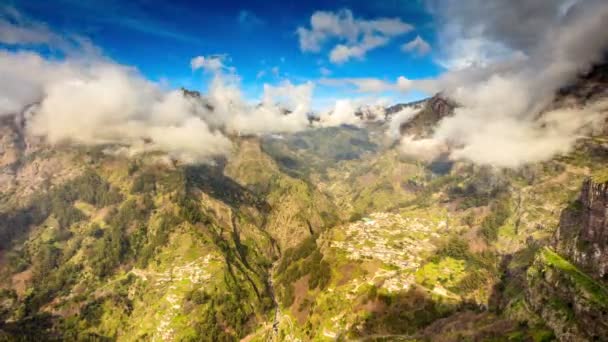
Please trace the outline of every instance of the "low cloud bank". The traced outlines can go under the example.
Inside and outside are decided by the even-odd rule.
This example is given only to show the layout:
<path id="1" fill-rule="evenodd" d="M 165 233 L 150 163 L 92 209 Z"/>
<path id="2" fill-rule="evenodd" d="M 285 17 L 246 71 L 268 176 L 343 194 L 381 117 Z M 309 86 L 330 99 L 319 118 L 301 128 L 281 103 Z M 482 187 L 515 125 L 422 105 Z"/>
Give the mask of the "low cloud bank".
<path id="1" fill-rule="evenodd" d="M 388 126 L 385 133 L 391 144 L 401 138 L 401 126 L 409 121 L 414 117 L 420 112 L 420 108 L 409 107 L 405 107 L 390 116 L 388 123 Z"/>
<path id="2" fill-rule="evenodd" d="M 311 106 L 314 86 L 311 82 L 296 84 L 287 81 L 274 85 L 265 85 L 262 97 L 258 104 L 248 103 L 240 91 L 238 78 L 234 69 L 225 65 L 224 56 L 196 57 L 190 62 L 193 69 L 202 69 L 213 74 L 207 93 L 201 98 L 188 96 L 179 90 L 165 90 L 159 85 L 144 78 L 137 70 L 94 56 L 85 59 L 69 57 L 61 60 L 46 59 L 34 52 L 20 51 L 16 52 L 0 51 L 0 72 L 5 78 L 0 87 L 0 115 L 18 115 L 28 108 L 24 123 L 26 134 L 41 137 L 51 144 L 69 143 L 83 145 L 111 144 L 121 146 L 131 153 L 154 151 L 166 152 L 171 157 L 187 163 L 205 162 L 216 156 L 229 155 L 232 148 L 230 135 L 298 132 L 310 127 Z M 335 108 L 316 125 L 328 126 L 357 123 L 360 119 L 355 114 L 355 106 L 349 101 L 337 101 Z"/>
<path id="3" fill-rule="evenodd" d="M 191 99 L 185 97 L 181 91 L 164 91 L 156 84 L 144 79 L 137 71 L 114 63 L 101 60 L 89 61 L 70 59 L 59 61 L 47 60 L 32 52 L 0 52 L 0 73 L 7 76 L 7 81 L 0 89 L 0 115 L 18 114 L 29 105 L 36 104 L 25 119 L 25 129 L 28 134 L 43 137 L 51 144 L 70 143 L 87 145 L 108 144 L 126 145 L 134 151 L 163 151 L 175 158 L 188 162 L 202 161 L 210 156 L 228 154 L 232 144 L 221 132 L 211 129 L 205 121 L 201 107 Z"/>
<path id="4" fill-rule="evenodd" d="M 245 101 L 238 86 L 238 81 L 221 73 L 216 73 L 205 98 L 213 109 L 207 112 L 207 119 L 230 134 L 256 134 L 294 132 L 306 129 L 309 125 L 309 116 L 311 107 L 313 84 L 309 82 L 297 85 L 287 81 L 276 86 L 264 85 L 264 90 L 261 102 L 257 105 L 253 105 Z"/>
<path id="5" fill-rule="evenodd" d="M 163 151 L 173 158 L 189 163 L 205 162 L 216 156 L 229 155 L 232 148 L 231 135 L 294 132 L 309 128 L 314 84 L 310 82 L 294 84 L 286 80 L 276 85 L 265 84 L 262 97 L 256 105 L 246 101 L 240 89 L 240 80 L 227 55 L 197 56 L 191 59 L 190 66 L 194 72 L 201 71 L 212 75 L 207 92 L 201 98 L 176 90 L 168 90 L 159 84 L 149 81 L 134 68 L 119 64 L 103 56 L 100 50 L 87 40 L 81 37 L 57 34 L 43 24 L 25 17 L 12 7 L 1 7 L 0 12 L 0 43 L 11 46 L 11 49 L 0 49 L 0 74 L 4 76 L 0 86 L 0 116 L 18 115 L 22 121 L 26 134 L 42 138 L 50 144 L 113 145 L 115 150 L 136 153 L 148 151 Z M 340 125 L 358 119 L 347 101 L 338 101 L 329 120 L 322 120 L 324 125 Z M 61 57 L 45 57 L 31 48 L 45 46 L 58 52 Z M 393 30 L 393 22 L 382 22 L 382 32 Z M 375 32 L 375 28 L 367 27 L 362 32 Z"/>
<path id="6" fill-rule="evenodd" d="M 567 152 L 582 135 L 590 134 L 608 115 L 606 102 L 587 104 L 581 108 L 567 108 L 546 112 L 558 89 L 575 80 L 579 73 L 587 71 L 592 64 L 603 59 L 608 48 L 608 32 L 605 24 L 608 20 L 608 2 L 597 0 L 563 1 L 550 0 L 534 1 L 510 1 L 502 4 L 479 0 L 472 0 L 456 4 L 448 0 L 430 1 L 436 16 L 443 25 L 440 34 L 444 44 L 443 64 L 451 69 L 437 79 L 413 81 L 411 86 L 431 92 L 441 91 L 459 104 L 453 115 L 442 120 L 429 140 L 416 141 L 413 137 L 403 137 L 402 148 L 410 153 L 418 148 L 425 153 L 443 152 L 427 146 L 450 146 L 450 156 L 454 159 L 466 159 L 476 163 L 513 168 L 525 164 L 549 159 L 557 154 Z"/>
<path id="7" fill-rule="evenodd" d="M 581 136 L 590 134 L 607 118 L 607 102 L 589 103 L 579 107 L 547 111 L 558 89 L 572 81 L 594 63 L 605 58 L 608 50 L 608 3 L 602 0 L 543 0 L 532 2 L 521 0 L 500 3 L 477 0 L 455 3 L 448 0 L 429 0 L 428 4 L 439 26 L 439 44 L 432 52 L 448 70 L 435 79 L 412 80 L 400 76 L 393 82 L 369 78 L 320 79 L 319 83 L 331 86 L 356 87 L 361 93 L 420 90 L 430 93 L 441 92 L 459 104 L 452 115 L 441 120 L 431 136 L 422 140 L 410 136 L 400 138 L 399 127 L 416 114 L 408 108 L 392 116 L 387 133 L 391 140 L 401 139 L 401 149 L 407 154 L 427 157 L 448 153 L 451 158 L 504 167 L 514 167 L 547 159 L 570 150 Z M 95 46 L 78 37 L 62 38 L 41 24 L 24 19 L 13 11 L 0 16 L 0 43 L 11 45 L 11 49 L 0 50 L 0 115 L 19 114 L 34 103 L 25 120 L 26 133 L 44 138 L 51 143 L 100 144 L 123 145 L 133 152 L 161 151 L 185 162 L 201 162 L 218 155 L 228 155 L 232 147 L 230 135 L 294 132 L 317 126 L 360 125 L 367 120 L 384 119 L 384 105 L 377 104 L 365 106 L 358 100 L 338 99 L 332 109 L 320 113 L 311 123 L 314 82 L 295 84 L 286 80 L 275 85 L 265 85 L 262 97 L 254 104 L 247 101 L 240 90 L 239 77 L 225 55 L 197 56 L 190 61 L 191 69 L 213 75 L 207 92 L 201 99 L 168 89 L 146 79 L 136 70 L 104 58 Z M 353 49 L 377 39 L 390 39 L 413 29 L 407 24 L 395 19 L 362 20 L 343 10 L 339 13 L 319 12 L 314 14 L 309 28 L 299 30 L 300 45 L 303 51 L 318 51 L 323 43 L 336 39 L 349 49 L 348 58 L 357 57 Z M 27 49 L 33 45 L 48 45 L 63 51 L 64 58 L 49 58 Z M 429 52 L 420 39 L 409 47 L 421 53 Z"/>

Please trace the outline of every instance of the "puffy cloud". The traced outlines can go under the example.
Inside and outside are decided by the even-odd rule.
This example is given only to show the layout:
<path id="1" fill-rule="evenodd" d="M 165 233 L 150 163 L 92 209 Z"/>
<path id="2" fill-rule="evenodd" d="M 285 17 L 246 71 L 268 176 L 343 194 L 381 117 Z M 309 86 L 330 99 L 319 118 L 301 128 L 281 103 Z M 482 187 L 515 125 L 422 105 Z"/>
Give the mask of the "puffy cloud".
<path id="1" fill-rule="evenodd" d="M 396 83 L 396 90 L 402 91 L 403 92 L 411 90 L 413 83 L 413 81 L 408 79 L 407 78 L 403 76 L 399 76 Z"/>
<path id="2" fill-rule="evenodd" d="M 319 70 L 320 74 L 325 77 L 331 75 L 332 71 L 329 69 L 325 67 L 321 67 Z"/>
<path id="3" fill-rule="evenodd" d="M 0 87 L 0 115 L 19 115 L 23 121 L 26 134 L 41 137 L 50 144 L 113 145 L 113 150 L 134 153 L 146 151 L 160 151 L 184 162 L 204 162 L 215 156 L 229 154 L 233 145 L 226 134 L 235 133 L 258 134 L 273 132 L 291 132 L 307 128 L 313 87 L 312 83 L 297 85 L 286 82 L 277 86 L 266 85 L 261 105 L 250 105 L 244 100 L 239 88 L 235 69 L 225 64 L 227 57 L 223 55 L 194 57 L 190 63 L 193 70 L 202 69 L 214 74 L 205 99 L 185 95 L 182 91 L 165 89 L 162 85 L 148 81 L 136 69 L 121 65 L 100 56 L 96 48 L 73 41 L 60 41 L 54 37 L 62 37 L 39 25 L 25 22 L 15 10 L 9 19 L 1 18 L 0 25 L 11 28 L 10 32 L 3 31 L 0 37 L 3 43 L 15 45 L 14 51 L 0 50 L 0 73 L 4 76 Z M 50 59 L 26 48 L 33 44 L 42 44 L 65 52 L 64 57 Z M 271 71 L 278 75 L 278 68 Z"/>
<path id="4" fill-rule="evenodd" d="M 273 76 L 274 78 L 278 78 L 281 76 L 280 67 L 276 66 L 269 68 L 258 71 L 256 75 L 256 79 L 259 79 L 265 77 L 269 75 Z M 231 70 L 234 72 L 234 69 Z"/>
<path id="5" fill-rule="evenodd" d="M 209 56 L 196 56 L 190 60 L 190 67 L 194 70 L 202 69 L 207 72 L 214 74 L 225 72 L 232 73 L 236 72 L 236 69 L 234 67 L 226 65 L 226 61 L 229 60 L 228 55 L 211 55 Z"/>
<path id="6" fill-rule="evenodd" d="M 431 51 L 431 47 L 428 42 L 427 42 L 418 35 L 417 34 L 416 38 L 407 43 L 403 44 L 401 48 L 404 52 L 413 52 L 420 56 L 426 55 L 427 54 Z"/>
<path id="7" fill-rule="evenodd" d="M 339 126 L 344 124 L 357 125 L 361 124 L 361 119 L 355 115 L 356 108 L 350 100 L 343 99 L 345 100 L 337 100 L 333 109 L 324 113 L 320 117 L 320 125 L 324 127 Z"/>
<path id="8" fill-rule="evenodd" d="M 513 168 L 524 164 L 548 159 L 557 154 L 569 152 L 576 140 L 586 134 L 591 134 L 595 128 L 600 127 L 605 118 L 608 107 L 608 100 L 580 108 L 570 108 L 555 110 L 544 114 L 539 120 L 529 121 L 506 116 L 487 121 L 467 115 L 467 121 L 461 118 L 454 119 L 450 118 L 446 119 L 434 136 L 435 141 L 448 141 L 459 133 L 458 145 L 451 153 L 453 158 L 460 158 L 467 159 L 480 164 L 488 164 L 503 167 Z M 467 134 L 461 135 L 465 129 Z"/>
<path id="9" fill-rule="evenodd" d="M 390 120 L 389 118 L 388 126 L 385 132 L 387 137 L 391 143 L 401 138 L 401 133 L 400 129 L 402 125 L 412 119 L 415 115 L 419 113 L 420 109 L 412 107 L 404 107 L 399 111 L 391 115 Z"/>
<path id="10" fill-rule="evenodd" d="M 439 24 L 439 60 L 448 70 L 437 78 L 414 80 L 399 77 L 395 83 L 372 78 L 322 79 L 323 84 L 335 86 L 351 85 L 361 92 L 380 92 L 390 90 L 406 91 L 415 89 L 430 93 L 442 92 L 459 104 L 452 117 L 443 118 L 430 138 L 418 140 L 414 137 L 402 137 L 401 146 L 404 153 L 414 156 L 426 156 L 447 153 L 454 159 L 467 159 L 477 163 L 512 168 L 525 164 L 548 159 L 557 154 L 567 152 L 582 135 L 592 133 L 592 127 L 608 116 L 608 112 L 603 104 L 589 104 L 576 108 L 548 110 L 558 89 L 567 85 L 594 63 L 603 60 L 608 49 L 608 35 L 604 23 L 608 21 L 608 2 L 597 0 L 543 0 L 532 3 L 518 0 L 507 4 L 475 0 L 455 3 L 448 0 L 429 1 Z M 411 112 L 393 117 L 387 132 L 388 136 L 396 137 L 398 125 L 411 117 Z M 412 51 L 419 44 L 410 42 Z"/>
<path id="11" fill-rule="evenodd" d="M 438 157 L 442 154 L 448 152 L 448 146 L 444 142 L 430 138 L 420 139 L 410 136 L 405 136 L 401 138 L 399 148 L 402 154 L 406 155 L 406 156 L 421 160 L 430 161 Z"/>
<path id="12" fill-rule="evenodd" d="M 73 69 L 68 63 L 54 63 L 46 60 L 34 53 L 0 51 L 0 72 L 3 76 L 3 82 L 0 83 L 0 115 L 18 114 L 25 106 L 41 100 L 44 94 L 44 86 L 52 82 L 72 77 L 79 72 Z"/>
<path id="13" fill-rule="evenodd" d="M 207 121 L 214 127 L 220 127 L 228 132 L 235 134 L 258 134 L 288 132 L 295 132 L 308 128 L 308 116 L 311 110 L 312 93 L 314 88 L 313 84 L 309 82 L 297 85 L 287 81 L 275 86 L 265 84 L 261 103 L 257 105 L 252 105 L 246 102 L 243 97 L 236 81 L 226 78 L 220 74 L 215 77 L 210 86 L 206 99 L 213 108 L 213 112 L 208 114 Z"/>
<path id="14" fill-rule="evenodd" d="M 232 74 L 225 74 L 222 70 L 230 69 L 213 58 L 196 58 L 191 61 L 194 68 L 206 68 L 214 73 L 208 92 L 202 99 L 185 95 L 179 90 L 166 91 L 160 86 L 147 80 L 134 69 L 105 60 L 83 59 L 48 60 L 32 52 L 12 52 L 0 51 L 0 70 L 9 82 L 0 86 L 0 114 L 18 114 L 31 104 L 38 104 L 25 119 L 26 132 L 31 135 L 43 137 L 51 144 L 68 143 L 84 145 L 107 144 L 126 147 L 131 153 L 147 151 L 161 151 L 184 162 L 204 162 L 215 156 L 229 154 L 232 144 L 226 134 L 258 134 L 299 131 L 309 127 L 309 117 L 314 86 L 311 82 L 296 84 L 286 81 L 277 85 L 264 85 L 263 97 L 258 105 L 247 103 L 240 90 L 237 77 Z"/>
<path id="15" fill-rule="evenodd" d="M 608 18 L 608 2 L 596 0 L 574 2 L 547 0 L 531 2 L 520 0 L 502 3 L 473 0 L 456 4 L 442 0 L 432 2 L 443 25 L 440 32 L 443 38 L 445 58 L 454 69 L 436 79 L 413 81 L 413 87 L 433 91 L 442 91 L 460 105 L 451 117 L 444 118 L 439 124 L 432 137 L 421 142 L 406 141 L 409 152 L 419 144 L 424 151 L 431 145 L 450 145 L 450 156 L 455 159 L 467 159 L 480 164 L 487 164 L 503 167 L 517 167 L 524 164 L 548 159 L 557 154 L 568 151 L 580 136 L 591 132 L 590 128 L 605 118 L 608 112 L 603 104 L 587 104 L 581 108 L 571 108 L 546 111 L 558 89 L 572 81 L 593 63 L 601 60 L 608 49 L 608 32 L 604 29 Z M 461 49 L 474 45 L 473 52 L 461 53 Z"/>
<path id="16" fill-rule="evenodd" d="M 446 49 L 448 59 L 452 58 L 461 59 L 465 48 L 473 52 L 468 54 L 472 63 L 486 63 L 508 56 L 509 50 L 526 52 L 536 48 L 537 44 L 546 40 L 548 31 L 558 28 L 564 21 L 568 4 L 572 4 L 573 0 L 545 0 L 535 1 L 517 0 L 506 2 L 475 0 L 462 1 L 457 3 L 449 0 L 428 0 L 429 5 L 443 24 L 440 28 L 440 34 L 441 46 Z M 580 3 L 590 3 L 594 1 L 584 0 Z"/>
<path id="17" fill-rule="evenodd" d="M 301 50 L 305 52 L 319 52 L 324 43 L 329 40 L 336 40 L 341 43 L 333 47 L 330 53 L 330 60 L 335 63 L 343 63 L 353 58 L 362 59 L 368 51 L 387 44 L 394 37 L 407 33 L 413 29 L 412 25 L 395 18 L 384 18 L 369 20 L 355 18 L 350 10 L 342 10 L 337 12 L 316 11 L 310 18 L 310 28 L 300 27 L 297 30 Z"/>
<path id="18" fill-rule="evenodd" d="M 328 127 L 346 125 L 360 126 L 368 122 L 381 121 L 385 120 L 385 108 L 387 104 L 386 99 L 380 99 L 360 98 L 358 99 L 339 99 L 334 101 L 331 109 L 322 112 L 316 125 L 323 127 Z"/>
<path id="19" fill-rule="evenodd" d="M 191 59 L 191 62 L 190 62 L 192 70 L 202 69 L 208 72 L 216 73 L 228 68 L 224 64 L 225 55 L 214 55 L 212 56 L 197 56 Z"/>
<path id="20" fill-rule="evenodd" d="M 0 42 L 10 45 L 21 45 L 26 44 L 37 45 L 53 43 L 54 44 L 63 43 L 63 38 L 49 30 L 45 25 L 29 20 L 23 16 L 15 9 L 9 6 L 2 6 L 0 9 Z"/>
<path id="21" fill-rule="evenodd" d="M 344 63 L 353 58 L 357 59 L 361 59 L 365 56 L 368 51 L 387 44 L 389 40 L 388 38 L 380 36 L 365 36 L 359 44 L 355 45 L 348 45 L 340 44 L 336 46 L 331 50 L 329 58 L 331 62 L 338 64 Z"/>
<path id="22" fill-rule="evenodd" d="M 391 82 L 375 78 L 323 78 L 319 80 L 319 83 L 325 85 L 334 87 L 353 86 L 358 92 L 365 93 L 377 93 L 389 91 L 400 91 L 405 92 L 410 90 L 414 82 L 400 75 L 395 82 Z"/>
<path id="23" fill-rule="evenodd" d="M 16 69 L 11 75 L 15 88 L 27 90 L 14 105 L 13 109 L 21 109 L 33 102 L 39 103 L 26 120 L 26 133 L 44 137 L 51 144 L 67 142 L 86 145 L 109 144 L 126 145 L 134 151 L 163 151 L 175 158 L 188 162 L 204 161 L 210 157 L 230 153 L 231 142 L 219 132 L 211 130 L 202 118 L 198 106 L 178 91 L 164 92 L 156 85 L 146 80 L 133 70 L 113 63 L 99 62 L 87 63 L 76 61 L 50 62 L 30 53 L 3 53 L 1 65 Z M 23 60 L 30 60 L 28 67 L 34 68 L 25 72 Z M 31 73 L 41 76 L 33 78 Z"/>

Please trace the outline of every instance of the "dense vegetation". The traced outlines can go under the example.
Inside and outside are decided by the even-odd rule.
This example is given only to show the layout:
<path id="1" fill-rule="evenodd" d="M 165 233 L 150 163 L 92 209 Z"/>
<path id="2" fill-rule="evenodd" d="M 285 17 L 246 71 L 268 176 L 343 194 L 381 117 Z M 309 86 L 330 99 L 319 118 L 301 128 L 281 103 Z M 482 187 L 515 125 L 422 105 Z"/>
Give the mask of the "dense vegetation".
<path id="1" fill-rule="evenodd" d="M 277 269 L 278 279 L 277 284 L 282 288 L 281 297 L 282 305 L 288 307 L 292 305 L 294 300 L 294 290 L 293 283 L 304 276 L 308 275 L 308 288 L 312 290 L 317 288 L 323 290 L 328 285 L 331 278 L 331 269 L 329 263 L 323 259 L 323 256 L 317 246 L 315 236 L 311 236 L 303 241 L 300 245 L 294 248 L 287 249 L 282 257 Z"/>
<path id="2" fill-rule="evenodd" d="M 582 216 L 582 201 L 575 201 L 585 170 L 562 165 L 567 158 L 510 172 L 439 159 L 426 163 L 399 156 L 395 150 L 380 151 L 378 135 L 355 127 L 341 127 L 263 139 L 244 138 L 251 148 L 232 164 L 230 160 L 218 160 L 208 165 L 182 165 L 99 155 L 80 174 L 61 184 L 43 184 L 27 201 L 2 208 L 0 215 L 2 285 L 0 292 L 0 339 L 124 340 L 138 339 L 235 341 L 248 336 L 254 341 L 269 340 L 276 334 L 277 339 L 372 339 L 395 335 L 419 337 L 425 340 L 502 340 L 544 341 L 554 336 L 527 304 L 532 278 L 536 285 L 545 279 L 542 272 L 563 272 L 588 299 L 605 306 L 605 285 L 559 254 L 539 253 L 551 241 L 563 208 Z M 571 321 L 576 319 L 572 302 L 555 297 L 546 306 L 561 309 Z M 544 256 L 544 264 L 536 267 L 539 255 Z"/>
<path id="3" fill-rule="evenodd" d="M 202 313 L 193 323 L 192 340 L 198 340 L 202 337 L 228 341 L 247 333 L 252 315 L 263 313 L 273 306 L 266 285 L 266 274 L 269 263 L 268 259 L 259 253 L 259 248 L 250 246 L 256 242 L 241 238 L 237 226 L 226 229 L 213 219 L 213 213 L 205 212 L 196 197 L 196 190 L 189 183 L 187 174 L 179 170 L 171 172 L 163 171 L 159 178 L 157 170 L 138 167 L 129 167 L 129 174 L 133 180 L 128 188 L 129 194 L 124 194 L 95 171 L 90 170 L 60 186 L 53 187 L 33 200 L 31 205 L 18 214 L 3 222 L 2 232 L 8 242 L 20 237 L 23 232 L 14 230 L 27 224 L 43 226 L 36 228 L 45 236 L 45 241 L 25 244 L 25 248 L 14 248 L 8 254 L 12 272 L 31 271 L 31 288 L 19 302 L 14 291 L 3 292 L 2 298 L 10 299 L 12 308 L 3 306 L 4 314 L 18 320 L 15 326 L 34 325 L 37 331 L 73 339 L 112 339 L 113 335 L 104 335 L 96 328 L 106 319 L 104 315 L 110 307 L 126 316 L 133 315 L 134 301 L 132 291 L 143 286 L 131 272 L 126 278 L 120 275 L 134 267 L 146 269 L 154 262 L 159 264 L 158 256 L 170 242 L 173 232 L 185 229 L 194 237 L 203 241 L 223 256 L 225 264 L 217 283 L 212 289 L 194 289 L 184 297 L 191 309 Z M 89 288 L 77 290 L 77 295 L 68 301 L 80 305 L 77 316 L 59 317 L 52 316 L 39 317 L 40 310 L 55 299 L 73 296 L 75 289 L 84 285 Z M 171 205 L 162 209 L 156 208 L 159 198 L 171 199 Z M 103 293 L 95 289 L 106 284 Z M 261 305 L 250 306 L 258 300 Z M 99 219 L 91 218 L 102 213 Z"/>

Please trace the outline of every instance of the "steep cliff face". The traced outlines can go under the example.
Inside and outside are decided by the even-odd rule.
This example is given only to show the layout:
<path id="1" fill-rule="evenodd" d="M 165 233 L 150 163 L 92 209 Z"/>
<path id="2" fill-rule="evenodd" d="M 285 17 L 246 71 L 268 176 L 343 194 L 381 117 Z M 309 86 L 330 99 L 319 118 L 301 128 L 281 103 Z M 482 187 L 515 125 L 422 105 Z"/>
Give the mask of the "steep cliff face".
<path id="1" fill-rule="evenodd" d="M 441 94 L 437 94 L 426 101 L 423 107 L 417 115 L 410 120 L 402 124 L 400 128 L 401 135 L 405 135 L 426 136 L 430 134 L 436 126 L 439 121 L 445 117 L 451 115 L 456 105 L 453 101 L 447 98 Z"/>
<path id="2" fill-rule="evenodd" d="M 589 179 L 584 182 L 579 200 L 574 203 L 563 212 L 559 228 L 556 235 L 556 250 L 596 278 L 604 280 L 608 277 L 608 183 L 596 178 L 597 179 Z"/>
<path id="3" fill-rule="evenodd" d="M 527 301 L 535 311 L 539 313 L 561 341 L 599 340 L 608 335 L 608 288 L 606 284 L 606 274 L 608 270 L 608 229 L 607 225 L 608 207 L 608 183 L 600 179 L 585 179 L 579 198 L 562 212 L 559 226 L 554 239 L 554 249 L 547 247 L 542 249 L 527 273 L 528 286 L 527 293 Z"/>
<path id="4" fill-rule="evenodd" d="M 560 341 L 584 341 L 599 340 L 608 335 L 608 291 L 604 285 L 549 248 L 544 248 L 539 253 L 533 265 L 527 271 L 528 287 L 526 298 L 532 309 L 538 313 Z"/>

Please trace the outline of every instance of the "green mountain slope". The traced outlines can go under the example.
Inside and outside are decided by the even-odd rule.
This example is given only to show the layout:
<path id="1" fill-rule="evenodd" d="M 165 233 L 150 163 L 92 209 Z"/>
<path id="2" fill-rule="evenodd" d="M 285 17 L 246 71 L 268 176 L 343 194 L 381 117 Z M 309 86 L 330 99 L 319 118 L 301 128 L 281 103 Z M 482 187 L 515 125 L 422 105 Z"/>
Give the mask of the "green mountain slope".
<path id="1" fill-rule="evenodd" d="M 608 161 L 607 135 L 581 139 L 570 153 L 512 171 L 460 162 L 425 162 L 401 156 L 397 147 L 384 143 L 385 122 L 317 129 L 279 136 L 233 137 L 234 148 L 231 157 L 201 165 L 183 165 L 155 152 L 131 157 L 108 152 L 105 147 L 49 147 L 20 135 L 18 127 L 3 121 L 0 183 L 0 340 L 237 341 L 299 340 L 516 341 L 583 340 L 604 337 L 606 302 L 606 207 L 607 199 L 605 166 Z M 449 109 L 439 97 L 417 104 L 423 111 L 402 129 L 426 136 Z M 566 96 L 577 96 L 581 91 L 571 88 Z"/>

